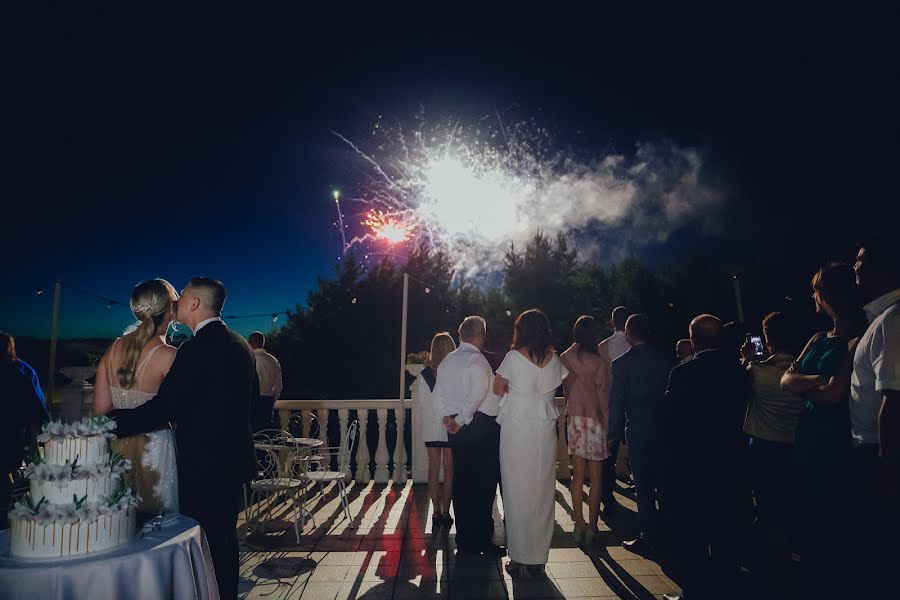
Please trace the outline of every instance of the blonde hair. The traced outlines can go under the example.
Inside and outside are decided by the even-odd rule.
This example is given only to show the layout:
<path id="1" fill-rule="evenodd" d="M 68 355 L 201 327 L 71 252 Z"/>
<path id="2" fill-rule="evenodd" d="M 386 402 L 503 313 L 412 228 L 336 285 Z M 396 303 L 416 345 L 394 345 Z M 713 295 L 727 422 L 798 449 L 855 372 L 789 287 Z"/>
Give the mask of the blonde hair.
<path id="1" fill-rule="evenodd" d="M 139 322 L 136 328 L 126 333 L 122 338 L 123 354 L 123 361 L 116 373 L 118 381 L 122 389 L 130 389 L 134 384 L 138 360 L 144 347 L 153 337 L 173 303 L 178 297 L 177 293 L 172 285 L 164 279 L 155 279 L 139 283 L 132 291 L 130 301 L 130 307 L 135 317 Z"/>
<path id="2" fill-rule="evenodd" d="M 449 353 L 456 350 L 456 345 L 451 335 L 447 332 L 439 332 L 432 338 L 429 356 L 425 364 L 435 370 Z"/>

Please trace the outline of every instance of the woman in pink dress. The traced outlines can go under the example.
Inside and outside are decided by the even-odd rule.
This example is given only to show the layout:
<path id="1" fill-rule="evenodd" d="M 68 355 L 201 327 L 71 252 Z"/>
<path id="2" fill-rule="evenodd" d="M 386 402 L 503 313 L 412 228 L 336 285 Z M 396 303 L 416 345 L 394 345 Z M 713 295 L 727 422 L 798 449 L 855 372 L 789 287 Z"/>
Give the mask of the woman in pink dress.
<path id="1" fill-rule="evenodd" d="M 573 534 L 577 543 L 590 543 L 600 533 L 597 527 L 602 490 L 602 461 L 608 457 L 607 434 L 611 376 L 610 362 L 598 350 L 598 344 L 601 338 L 598 323 L 592 316 L 581 316 L 576 322 L 573 329 L 574 343 L 559 357 L 569 372 L 563 383 L 566 402 L 568 451 L 574 458 L 574 470 L 571 482 L 571 493 L 575 526 Z M 586 469 L 590 474 L 589 519 L 586 523 L 583 514 L 583 489 Z"/>

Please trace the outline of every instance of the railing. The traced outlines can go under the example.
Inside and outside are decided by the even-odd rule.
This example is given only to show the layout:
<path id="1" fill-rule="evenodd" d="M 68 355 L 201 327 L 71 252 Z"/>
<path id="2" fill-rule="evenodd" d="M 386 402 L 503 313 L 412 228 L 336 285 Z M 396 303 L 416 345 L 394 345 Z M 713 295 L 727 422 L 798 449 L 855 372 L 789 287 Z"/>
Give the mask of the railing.
<path id="1" fill-rule="evenodd" d="M 278 400 L 275 405 L 281 428 L 287 430 L 291 417 L 298 413 L 302 415 L 302 433 L 305 438 L 310 434 L 313 413 L 318 421 L 318 437 L 329 446 L 328 431 L 332 413 L 336 414 L 339 439 L 345 438 L 352 410 L 359 422 L 359 438 L 356 448 L 356 456 L 350 458 L 356 465 L 353 480 L 367 484 L 371 479 L 378 483 L 396 482 L 404 484 L 407 480 L 407 455 L 405 440 L 405 410 L 412 408 L 412 400 L 404 400 L 404 410 L 400 411 L 398 399 L 357 399 L 339 400 Z M 396 439 L 393 452 L 389 452 L 387 435 L 389 411 L 393 412 L 396 425 Z M 377 429 L 377 441 L 373 453 L 369 443 L 370 424 Z M 371 411 L 375 411 L 375 418 L 371 419 Z M 370 466 L 374 456 L 374 471 Z M 392 473 L 389 469 L 392 463 L 394 468 Z M 331 445 L 338 445 L 332 441 Z"/>
<path id="2" fill-rule="evenodd" d="M 330 419 L 337 416 L 337 428 L 343 440 L 353 410 L 358 421 L 360 435 L 355 458 L 354 480 L 363 484 L 373 480 L 378 483 L 396 482 L 404 484 L 407 480 L 407 457 L 412 457 L 412 474 L 414 482 L 425 482 L 427 475 L 427 457 L 417 422 L 418 409 L 416 400 L 404 400 L 404 410 L 398 411 L 398 399 L 355 399 L 351 400 L 280 400 L 274 403 L 282 429 L 287 429 L 291 417 L 298 413 L 302 414 L 303 435 L 308 436 L 310 432 L 311 415 L 315 415 L 319 422 L 318 437 L 328 444 L 327 430 Z M 557 438 L 557 478 L 570 479 L 570 468 L 565 439 L 565 400 L 557 396 L 556 403 L 560 412 L 558 423 L 560 434 Z M 393 448 L 389 450 L 387 433 L 390 413 L 393 413 L 397 429 Z M 405 411 L 412 409 L 412 429 L 408 447 L 405 432 L 406 417 Z M 370 418 L 371 411 L 375 412 L 376 419 Z M 369 466 L 374 456 L 374 470 Z M 417 396 L 414 383 L 413 396 Z"/>

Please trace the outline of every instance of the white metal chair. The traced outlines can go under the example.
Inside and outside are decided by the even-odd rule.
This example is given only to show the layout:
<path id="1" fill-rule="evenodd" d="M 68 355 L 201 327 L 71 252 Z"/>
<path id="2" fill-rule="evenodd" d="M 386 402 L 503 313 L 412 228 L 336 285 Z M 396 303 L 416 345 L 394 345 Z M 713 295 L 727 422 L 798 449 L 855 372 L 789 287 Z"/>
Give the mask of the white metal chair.
<path id="1" fill-rule="evenodd" d="M 257 457 L 257 475 L 250 483 L 251 498 L 248 504 L 245 497 L 247 527 L 260 522 L 260 503 L 264 500 L 269 500 L 266 504 L 266 513 L 271 514 L 274 496 L 283 492 L 291 499 L 294 517 L 295 538 L 299 544 L 300 538 L 298 523 L 301 529 L 305 524 L 306 508 L 300 494 L 306 486 L 304 479 L 293 477 L 292 468 L 302 448 L 288 432 L 271 429 L 257 432 L 252 436 Z M 256 517 L 254 521 L 253 512 L 256 507 Z"/>
<path id="2" fill-rule="evenodd" d="M 321 469 L 321 463 L 328 458 L 319 452 L 319 448 L 311 448 L 306 450 L 306 454 L 300 459 L 306 462 L 310 470 Z M 303 417 L 302 413 L 295 413 L 289 418 L 288 429 L 292 434 L 298 437 L 303 435 Z M 311 413 L 309 416 L 310 421 L 308 438 L 319 439 L 320 428 L 319 421 L 315 415 Z"/>
<path id="3" fill-rule="evenodd" d="M 337 482 L 341 499 L 342 508 L 348 520 L 352 520 L 346 493 L 346 481 L 351 477 L 350 468 L 350 460 L 352 456 L 356 441 L 358 429 L 358 420 L 353 420 L 348 427 L 346 437 L 340 441 L 340 445 L 335 447 L 321 447 L 316 449 L 316 453 L 322 456 L 324 465 L 329 468 L 316 468 L 315 463 L 309 463 L 309 468 L 300 476 L 305 480 L 316 483 L 320 489 L 320 493 L 324 496 L 324 482 Z M 337 470 L 329 470 L 333 456 L 336 460 Z"/>

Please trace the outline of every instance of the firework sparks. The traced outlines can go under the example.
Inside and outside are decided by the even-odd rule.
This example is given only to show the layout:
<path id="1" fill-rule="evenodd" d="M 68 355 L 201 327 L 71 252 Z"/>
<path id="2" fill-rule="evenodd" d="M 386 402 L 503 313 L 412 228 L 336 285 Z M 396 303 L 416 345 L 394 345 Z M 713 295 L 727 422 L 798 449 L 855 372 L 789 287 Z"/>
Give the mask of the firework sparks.
<path id="1" fill-rule="evenodd" d="M 412 232 L 414 228 L 414 224 L 403 221 L 399 216 L 387 214 L 379 210 L 374 210 L 367 213 L 366 218 L 361 224 L 369 228 L 372 236 L 376 239 L 381 239 L 393 243 L 400 243 L 409 240 Z"/>
<path id="2" fill-rule="evenodd" d="M 454 118 L 432 126 L 420 114 L 413 129 L 378 121 L 367 143 L 355 143 L 337 132 L 333 132 L 362 161 L 362 176 L 348 200 L 363 207 L 363 231 L 344 245 L 346 249 L 357 245 L 365 250 L 371 242 L 403 243 L 408 241 L 448 251 L 460 276 L 489 275 L 502 269 L 503 252 L 510 242 L 520 243 L 539 230 L 550 236 L 560 233 L 578 237 L 578 252 L 585 258 L 620 257 L 643 245 L 665 241 L 670 233 L 692 220 L 707 221 L 719 204 L 720 194 L 700 183 L 701 159 L 697 152 L 667 143 L 640 143 L 632 157 L 615 154 L 579 160 L 571 153 L 557 149 L 551 134 L 531 121 L 503 122 L 500 114 L 465 126 Z M 608 242 L 610 227 L 623 227 L 617 242 Z"/>

